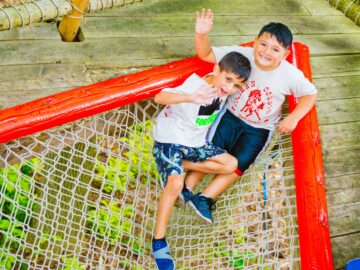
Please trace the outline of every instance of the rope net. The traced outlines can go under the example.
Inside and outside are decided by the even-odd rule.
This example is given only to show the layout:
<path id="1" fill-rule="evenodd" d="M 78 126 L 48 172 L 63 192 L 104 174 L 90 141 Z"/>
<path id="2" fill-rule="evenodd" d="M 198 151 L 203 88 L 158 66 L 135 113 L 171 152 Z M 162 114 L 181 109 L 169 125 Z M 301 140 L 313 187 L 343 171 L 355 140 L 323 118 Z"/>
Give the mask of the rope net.
<path id="1" fill-rule="evenodd" d="M 0 269 L 136 269 L 156 269 L 151 254 L 151 241 L 158 197 L 162 191 L 152 153 L 153 140 L 151 133 L 152 124 L 161 108 L 148 99 L 110 111 L 0 145 Z M 206 225 L 195 216 L 190 207 L 177 205 L 172 214 L 168 232 L 171 251 L 176 259 L 177 269 L 299 269 L 299 253 L 291 145 L 289 137 L 275 135 L 269 147 L 239 181 L 220 196 L 214 214 L 214 226 Z M 199 191 L 212 179 L 210 175 L 198 186 Z"/>

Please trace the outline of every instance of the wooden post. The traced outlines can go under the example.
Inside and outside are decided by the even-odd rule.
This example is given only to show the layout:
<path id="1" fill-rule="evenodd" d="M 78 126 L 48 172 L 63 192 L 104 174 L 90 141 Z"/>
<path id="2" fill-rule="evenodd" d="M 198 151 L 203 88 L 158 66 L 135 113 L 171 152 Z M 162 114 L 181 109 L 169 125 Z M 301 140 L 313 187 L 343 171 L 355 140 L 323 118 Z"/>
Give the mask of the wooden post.
<path id="1" fill-rule="evenodd" d="M 58 29 L 63 41 L 70 42 L 74 41 L 75 38 L 78 32 L 82 18 L 88 6 L 89 0 L 71 0 L 71 1 L 73 8 L 72 12 L 68 15 L 64 16 L 59 25 Z"/>

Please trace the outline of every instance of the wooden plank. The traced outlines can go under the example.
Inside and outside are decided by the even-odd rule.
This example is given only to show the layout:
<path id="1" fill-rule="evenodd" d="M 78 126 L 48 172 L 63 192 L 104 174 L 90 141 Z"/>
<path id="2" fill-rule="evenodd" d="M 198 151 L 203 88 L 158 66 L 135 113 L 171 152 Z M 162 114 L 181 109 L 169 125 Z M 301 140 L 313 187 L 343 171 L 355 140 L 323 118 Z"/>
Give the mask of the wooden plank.
<path id="1" fill-rule="evenodd" d="M 344 34 L 346 35 L 338 34 L 332 35 L 307 35 L 295 36 L 294 40 L 301 42 L 309 46 L 311 55 L 316 55 L 337 54 L 356 54 L 360 53 L 360 35 L 356 34 Z"/>
<path id="2" fill-rule="evenodd" d="M 287 24 L 292 31 L 294 35 L 308 34 L 341 33 L 360 33 L 360 28 L 355 25 L 344 16 L 285 16 L 281 17 L 273 16 L 216 16 L 214 19 L 214 27 L 210 35 L 251 35 L 255 37 L 263 26 L 271 21 L 278 21 Z M 194 36 L 194 16 L 177 16 L 170 19 L 164 16 L 140 17 L 115 17 L 110 19 L 105 17 L 88 18 L 87 23 L 82 26 L 85 38 L 116 37 L 144 37 L 155 36 L 159 37 L 164 36 Z"/>
<path id="3" fill-rule="evenodd" d="M 324 151 L 330 151 L 338 149 L 350 149 L 360 147 L 360 137 L 359 133 L 360 127 L 360 121 L 356 122 L 342 123 L 331 125 L 324 125 L 320 126 L 320 131 L 322 142 L 322 147 Z"/>
<path id="4" fill-rule="evenodd" d="M 358 258 L 360 253 L 360 232 L 359 232 L 348 235 L 346 235 L 339 237 L 335 237 L 331 239 L 335 268 L 336 270 L 340 269 L 344 269 L 345 266 L 347 261 L 354 258 Z"/>
<path id="5" fill-rule="evenodd" d="M 46 40 L 53 39 L 61 41 L 61 39 L 55 22 L 51 22 L 47 23 L 35 23 L 30 26 L 24 27 L 20 27 L 16 28 L 6 31 L 0 31 L 0 41 L 7 41 L 24 39 L 33 40 L 37 39 Z"/>
<path id="6" fill-rule="evenodd" d="M 358 74 L 360 71 L 360 54 L 356 54 L 354 55 L 346 55 L 324 56 L 312 56 L 310 60 L 311 60 L 312 73 L 314 79 L 319 78 L 328 77 L 345 76 L 343 75 Z"/>
<path id="7" fill-rule="evenodd" d="M 333 207 L 339 206 L 341 205 L 352 204 L 360 202 L 360 174 L 353 174 L 351 175 L 347 175 L 336 177 L 330 177 L 326 179 L 326 191 L 327 197 L 328 207 L 332 210 L 330 214 L 332 215 Z M 332 226 L 337 227 L 337 223 Z M 335 227 L 334 230 L 338 230 Z M 341 222 L 338 224 L 342 224 Z"/>
<path id="8" fill-rule="evenodd" d="M 360 82 L 360 72 L 359 75 L 355 76 L 334 77 L 328 78 L 324 78 L 314 79 L 314 83 L 317 88 L 319 93 L 318 96 L 318 101 L 332 100 L 336 99 L 351 98 L 359 98 L 360 96 L 359 88 Z"/>
<path id="9" fill-rule="evenodd" d="M 33 89 L 25 91 L 5 91 L 1 93 L 0 100 L 0 110 L 3 109 L 17 105 L 47 96 L 58 93 L 64 91 L 72 89 L 73 88 L 63 87 L 65 88 L 61 88 L 39 89 Z M 73 86 L 76 87 L 78 86 Z"/>
<path id="10" fill-rule="evenodd" d="M 169 20 L 169 16 L 159 15 L 148 17 L 139 16 L 135 17 L 93 17 L 87 18 L 86 23 L 83 23 L 81 27 L 86 38 L 123 37 L 152 37 L 175 36 L 194 36 L 194 15 L 186 15 L 175 16 Z M 308 34 L 360 33 L 360 28 L 355 25 L 344 16 L 273 16 L 222 16 L 220 15 L 215 17 L 214 29 L 212 30 L 211 35 L 249 35 L 255 37 L 258 33 L 262 26 L 271 21 L 278 21 L 287 24 L 295 35 Z M 0 40 L 35 39 L 60 39 L 59 34 L 55 24 L 35 24 L 31 27 L 17 28 L 10 31 L 4 31 L 0 32 Z"/>
<path id="11" fill-rule="evenodd" d="M 355 174 L 360 174 L 360 168 L 359 166 L 360 162 L 360 155 L 358 154 L 360 151 L 360 147 L 355 147 L 353 148 L 339 149 L 328 151 L 324 150 L 323 155 L 325 174 L 326 178 Z"/>
<path id="12" fill-rule="evenodd" d="M 262 0 L 255 1 L 249 0 L 242 0 L 241 3 L 230 0 L 224 0 L 220 1 L 216 0 L 195 0 L 179 1 L 157 0 L 151 0 L 151 2 L 138 5 L 129 6 L 122 9 L 111 9 L 100 12 L 92 13 L 92 16 L 136 16 L 140 14 L 145 17 L 161 14 L 170 16 L 188 14 L 194 14 L 196 10 L 199 10 L 203 8 L 211 8 L 216 14 L 231 15 L 246 15 L 250 14 L 259 16 L 268 15 L 304 15 L 309 14 L 301 0 L 278 0 L 275 5 L 272 1 Z"/>
<path id="13" fill-rule="evenodd" d="M 50 40 L 46 42 L 35 40 L 0 42 L 0 53 L 1 65 L 31 64 L 52 63 L 66 63 L 88 61 L 88 62 L 111 61 L 118 61 L 123 60 L 126 64 L 127 60 L 143 59 L 185 58 L 194 55 L 193 41 L 193 37 L 177 37 L 155 38 L 145 38 L 105 38 L 100 41 L 96 39 L 86 39 L 84 42 L 68 43 Z M 360 35 L 348 34 L 342 34 L 338 35 L 305 35 L 296 37 L 297 40 L 309 45 L 313 54 L 341 54 L 360 53 Z M 226 45 L 243 43 L 252 40 L 252 38 L 245 36 L 224 37 L 216 36 L 212 38 L 214 45 Z"/>
<path id="14" fill-rule="evenodd" d="M 348 122 L 353 122 L 360 121 L 360 114 L 359 110 L 360 106 L 360 98 L 353 98 L 351 99 L 331 100 L 321 101 L 317 101 L 318 119 L 320 125 L 325 125 L 341 123 Z"/>
<path id="15" fill-rule="evenodd" d="M 338 191 L 344 196 L 353 196 L 358 199 L 355 203 L 343 204 L 339 204 L 334 206 L 328 207 L 330 215 L 329 221 L 330 231 L 330 236 L 335 237 L 341 235 L 354 233 L 360 231 L 359 223 L 360 217 L 360 199 L 359 194 L 360 188 L 357 189 L 358 194 L 355 194 L 355 192 L 345 193 L 341 190 Z"/>
<path id="16" fill-rule="evenodd" d="M 185 16 L 176 16 L 170 19 L 166 16 L 161 15 L 144 17 L 89 17 L 81 27 L 86 38 L 123 37 L 152 37 L 175 36 L 194 36 L 194 14 Z M 251 35 L 255 37 L 258 33 L 261 27 L 271 21 L 278 21 L 287 24 L 295 35 L 310 34 L 360 33 L 360 28 L 352 23 L 344 16 L 283 16 L 279 18 L 278 16 L 219 16 L 215 18 L 214 28 L 210 35 Z M 34 24 L 29 27 L 16 28 L 9 31 L 0 31 L 0 40 L 38 39 L 45 40 L 54 39 L 58 40 L 61 39 L 55 24 Z"/>
<path id="17" fill-rule="evenodd" d="M 327 192 L 332 193 L 338 191 L 342 189 L 351 189 L 356 188 L 356 189 L 360 187 L 360 183 L 359 178 L 360 180 L 360 174 L 351 174 L 347 175 L 344 175 L 336 177 L 330 177 L 326 178 L 326 188 Z M 328 202 L 333 204 L 331 205 L 336 205 L 330 201 Z"/>
<path id="18" fill-rule="evenodd" d="M 60 88 L 68 88 L 70 89 L 76 86 L 81 85 L 91 84 L 92 82 L 86 71 L 86 66 L 83 64 L 42 64 L 38 65 L 27 65 L 5 66 L 0 66 L 0 74 L 2 74 L 2 78 L 0 81 L 0 93 L 7 91 L 27 91 L 35 89 L 41 91 L 41 89 Z"/>

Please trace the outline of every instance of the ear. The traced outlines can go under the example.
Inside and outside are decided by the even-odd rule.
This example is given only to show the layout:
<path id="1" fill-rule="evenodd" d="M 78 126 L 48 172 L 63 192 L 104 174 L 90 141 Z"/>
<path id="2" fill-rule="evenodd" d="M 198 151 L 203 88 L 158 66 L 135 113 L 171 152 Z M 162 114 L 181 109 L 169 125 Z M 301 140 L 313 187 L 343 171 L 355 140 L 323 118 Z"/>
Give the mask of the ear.
<path id="1" fill-rule="evenodd" d="M 287 51 L 286 49 L 285 55 L 284 53 L 283 59 L 285 59 L 289 56 L 290 52 L 289 48 Z"/>
<path id="2" fill-rule="evenodd" d="M 220 71 L 220 68 L 218 64 L 215 64 L 213 70 L 214 75 L 218 75 Z"/>

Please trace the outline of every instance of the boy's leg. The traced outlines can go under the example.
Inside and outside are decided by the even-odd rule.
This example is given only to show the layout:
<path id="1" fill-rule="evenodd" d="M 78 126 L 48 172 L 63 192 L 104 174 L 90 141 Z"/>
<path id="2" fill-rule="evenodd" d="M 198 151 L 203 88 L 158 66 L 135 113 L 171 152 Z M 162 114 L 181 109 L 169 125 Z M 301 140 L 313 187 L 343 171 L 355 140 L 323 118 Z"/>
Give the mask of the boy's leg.
<path id="1" fill-rule="evenodd" d="M 156 263 L 159 270 L 171 270 L 175 269 L 175 263 L 170 254 L 169 248 L 165 238 L 166 230 L 169 220 L 174 204 L 182 189 L 184 184 L 184 179 L 182 175 L 170 175 L 168 178 L 167 183 L 163 192 L 160 197 L 158 204 L 157 214 L 154 235 L 152 245 L 153 252 Z"/>
<path id="2" fill-rule="evenodd" d="M 191 190 L 193 190 L 196 186 L 206 174 L 201 172 L 193 171 L 189 171 L 191 172 L 188 172 L 185 178 L 185 185 Z"/>
<path id="3" fill-rule="evenodd" d="M 231 155 L 227 153 L 222 153 L 224 154 L 217 155 L 208 159 L 204 161 L 196 162 L 192 162 L 187 160 L 183 160 L 183 165 L 185 170 L 192 171 L 200 172 L 210 174 L 228 174 L 234 172 L 235 169 L 236 171 L 237 165 L 237 159 Z"/>
<path id="4" fill-rule="evenodd" d="M 184 185 L 184 181 L 182 165 L 182 146 L 170 144 L 166 144 L 155 142 L 153 152 L 159 174 L 161 177 L 161 185 L 164 189 L 164 190 L 159 199 L 153 239 L 152 244 L 152 249 L 158 270 L 171 270 L 175 269 L 175 263 L 170 254 L 169 248 L 165 238 L 166 233 L 166 229 L 175 201 L 179 195 Z"/>
<path id="5" fill-rule="evenodd" d="M 248 125 L 244 122 L 238 119 L 230 113 L 225 113 L 215 133 L 215 135 L 212 141 L 214 145 L 227 150 L 238 159 L 238 168 L 230 174 L 222 175 L 217 175 L 214 179 L 202 193 L 192 197 L 190 206 L 191 205 L 203 219 L 212 219 L 211 209 L 215 199 L 235 182 L 249 167 L 255 160 L 270 140 L 272 133 L 268 130 L 255 128 Z M 193 183 L 197 181 L 191 178 L 185 182 Z M 208 204 L 204 203 L 204 198 L 199 197 L 204 195 Z"/>
<path id="6" fill-rule="evenodd" d="M 159 239 L 165 237 L 166 233 L 166 228 L 174 205 L 177 198 L 181 192 L 184 184 L 184 177 L 180 175 L 170 175 L 167 182 L 166 186 L 163 192 L 160 197 L 158 204 L 157 215 L 155 226 L 154 237 L 155 239 Z"/>
<path id="7" fill-rule="evenodd" d="M 184 169 L 187 170 L 193 171 L 193 170 L 202 172 L 207 173 L 215 174 L 220 173 L 230 173 L 234 171 L 237 165 L 237 161 L 236 158 L 226 153 L 226 151 L 207 142 L 204 146 L 200 147 L 190 147 L 184 148 L 183 155 L 182 164 Z M 192 193 L 192 189 L 201 178 L 202 174 L 200 176 L 197 180 L 195 180 L 190 184 L 185 183 L 182 191 L 180 197 L 185 203 L 188 202 L 193 195 Z M 193 178 L 188 175 L 188 179 Z"/>
<path id="8" fill-rule="evenodd" d="M 227 189 L 235 183 L 241 176 L 235 173 L 231 173 L 233 174 L 221 175 L 216 175 L 216 176 L 213 180 L 201 193 L 207 197 L 214 199 L 214 200 Z"/>

